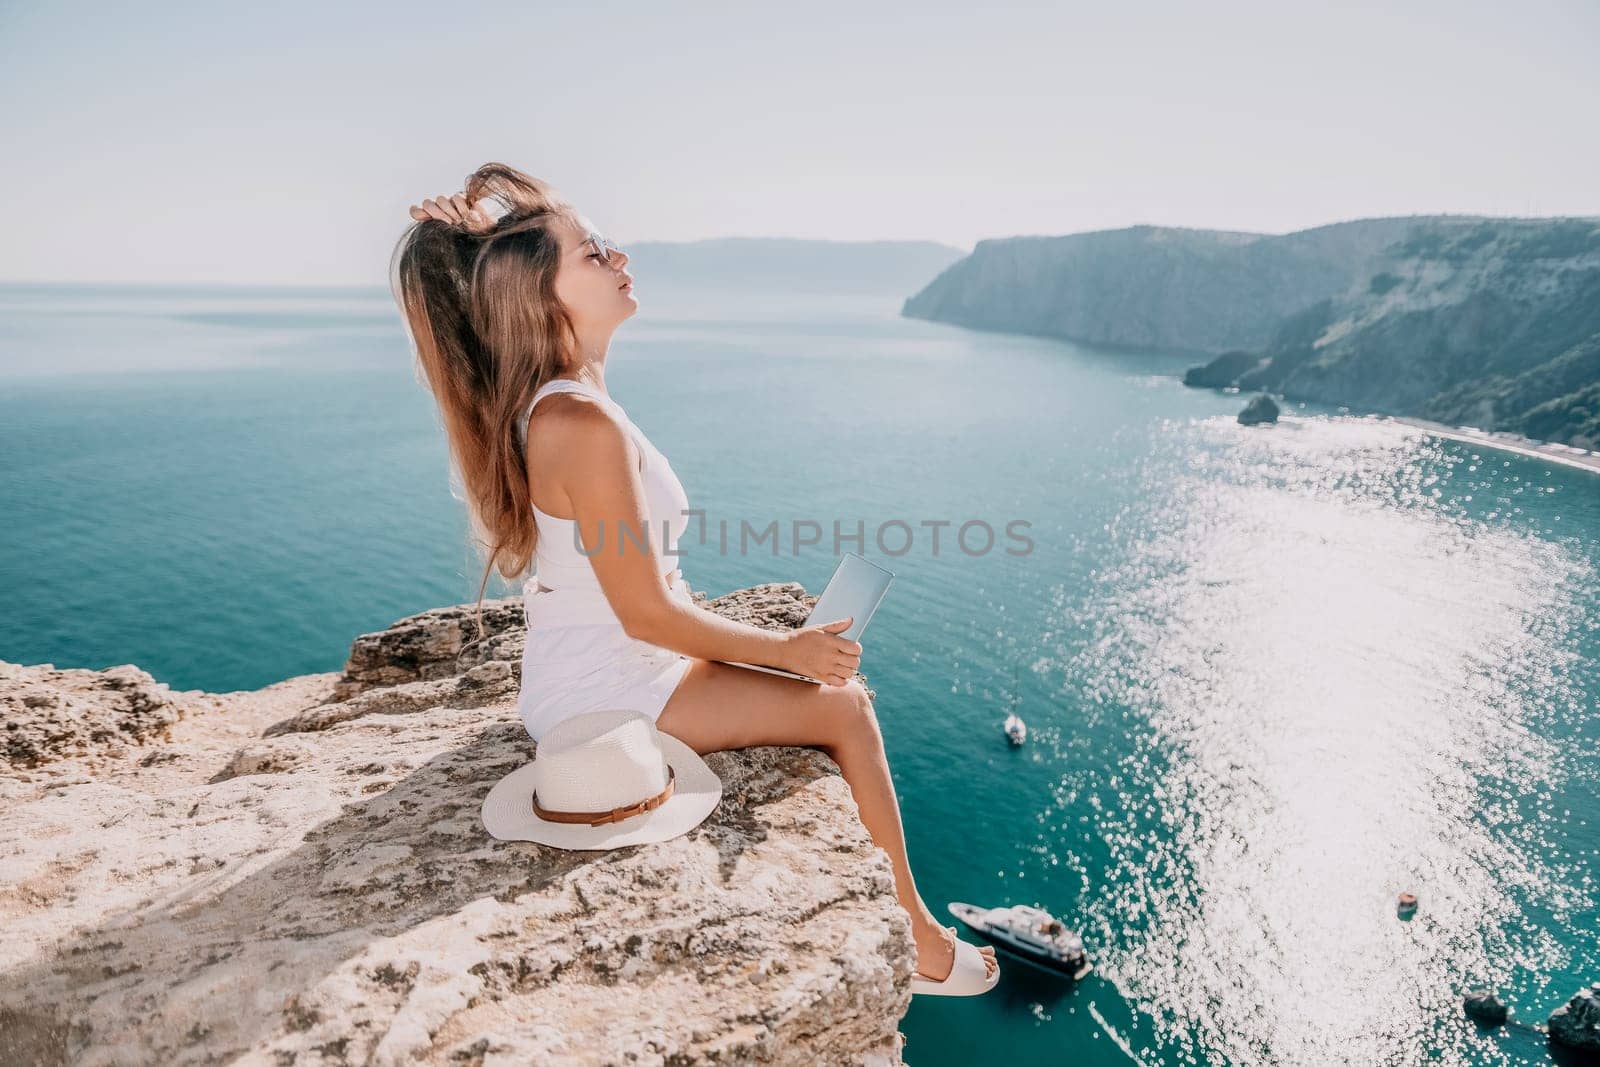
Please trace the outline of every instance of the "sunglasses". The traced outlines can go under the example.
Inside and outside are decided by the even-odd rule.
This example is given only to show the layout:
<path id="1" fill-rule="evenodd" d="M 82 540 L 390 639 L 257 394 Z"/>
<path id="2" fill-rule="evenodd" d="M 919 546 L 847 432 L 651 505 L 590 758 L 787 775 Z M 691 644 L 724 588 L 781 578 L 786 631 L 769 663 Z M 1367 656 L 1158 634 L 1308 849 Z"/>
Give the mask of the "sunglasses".
<path id="1" fill-rule="evenodd" d="M 597 232 L 590 230 L 586 236 L 585 241 L 608 267 L 612 265 L 612 252 L 622 252 L 621 248 Z"/>

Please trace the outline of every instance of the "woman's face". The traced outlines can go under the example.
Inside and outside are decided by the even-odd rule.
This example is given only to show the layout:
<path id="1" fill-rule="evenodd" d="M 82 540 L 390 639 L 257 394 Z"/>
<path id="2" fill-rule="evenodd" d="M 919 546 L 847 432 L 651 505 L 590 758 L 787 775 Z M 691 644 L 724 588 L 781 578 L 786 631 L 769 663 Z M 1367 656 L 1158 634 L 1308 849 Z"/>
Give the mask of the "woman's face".
<path id="1" fill-rule="evenodd" d="M 614 249 L 609 252 L 609 264 L 598 244 L 589 236 L 596 230 L 585 216 L 579 216 L 577 226 L 567 223 L 560 227 L 561 257 L 555 280 L 556 293 L 572 317 L 578 334 L 608 334 L 637 310 L 638 303 L 631 289 L 632 276 L 624 270 L 630 259 L 626 253 Z"/>

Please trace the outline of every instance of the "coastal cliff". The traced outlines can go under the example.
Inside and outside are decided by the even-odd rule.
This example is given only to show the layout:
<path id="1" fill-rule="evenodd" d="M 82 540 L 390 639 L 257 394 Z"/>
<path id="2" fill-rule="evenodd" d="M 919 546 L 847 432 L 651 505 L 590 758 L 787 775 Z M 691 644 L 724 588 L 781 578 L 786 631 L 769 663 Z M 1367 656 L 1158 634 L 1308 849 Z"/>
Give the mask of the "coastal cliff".
<path id="1" fill-rule="evenodd" d="M 1600 445 L 1600 220 L 1418 217 L 1360 220 L 1280 236 L 1144 226 L 1064 237 L 1022 237 L 985 241 L 904 304 L 904 315 L 978 328 L 1052 336 L 1103 346 L 1157 349 L 1212 357 L 1184 378 L 1193 386 L 1234 388 L 1514 433 L 1589 449 Z"/>
<path id="2" fill-rule="evenodd" d="M 1286 320 L 1272 340 L 1259 351 L 1226 354 L 1186 375 L 1188 384 L 1274 391 L 1286 397 L 1342 404 L 1513 433 L 1590 449 L 1600 447 L 1600 220 L 1453 220 L 1419 225 L 1387 251 L 1366 284 L 1312 306 Z"/>
<path id="3" fill-rule="evenodd" d="M 976 328 L 1057 337 L 1105 347 L 1133 347 L 1199 354 L 1262 346 L 1270 341 L 1285 317 L 1368 279 L 1385 248 L 1405 236 L 1414 219 L 1378 219 L 1327 226 L 1283 236 L 1152 226 L 1061 236 L 1025 236 L 979 241 L 970 256 L 952 265 L 902 305 L 905 316 Z"/>
<path id="4" fill-rule="evenodd" d="M 475 643 L 471 604 L 425 612 L 355 640 L 345 671 L 292 678 L 255 692 L 171 691 L 131 665 L 98 672 L 0 664 L 0 698 L 9 740 L 0 762 L 6 829 L 0 844 L 0 1063 L 52 1064 L 249 1062 L 392 1063 L 898 1063 L 914 956 L 908 917 L 895 900 L 890 862 L 860 824 L 849 789 L 829 757 L 812 748 L 760 747 L 706 756 L 725 785 L 722 803 L 695 831 L 667 842 L 590 854 L 489 838 L 478 818 L 488 788 L 535 751 L 514 711 L 522 641 L 519 597 L 485 604 L 488 639 Z M 814 600 L 796 583 L 770 583 L 698 603 L 727 616 L 774 628 L 798 625 Z"/>

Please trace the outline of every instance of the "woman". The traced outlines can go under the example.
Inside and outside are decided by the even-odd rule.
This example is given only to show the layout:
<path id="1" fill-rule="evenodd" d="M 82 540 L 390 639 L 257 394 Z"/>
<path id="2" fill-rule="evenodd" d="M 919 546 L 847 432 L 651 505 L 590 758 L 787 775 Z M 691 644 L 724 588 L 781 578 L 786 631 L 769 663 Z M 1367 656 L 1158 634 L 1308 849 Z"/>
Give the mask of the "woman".
<path id="1" fill-rule="evenodd" d="M 604 239 L 548 184 L 502 164 L 487 164 L 470 175 L 461 194 L 424 200 L 409 210 L 415 220 L 396 250 L 392 278 L 429 387 L 435 396 L 470 511 L 490 550 L 478 601 L 493 567 L 509 580 L 535 572 L 524 591 L 529 625 L 518 710 L 534 741 L 563 716 L 607 706 L 633 706 L 700 753 L 758 745 L 815 746 L 835 760 L 851 789 L 863 824 L 892 860 L 897 893 L 913 922 L 920 992 L 953 992 L 929 987 L 951 975 L 956 957 L 955 927 L 942 927 L 915 889 L 884 749 L 871 700 L 855 674 L 862 646 L 839 635 L 850 618 L 780 633 L 721 617 L 696 606 L 671 558 L 687 520 L 688 499 L 667 461 L 607 393 L 607 355 L 613 333 L 637 308 L 627 254 Z M 999 971 L 993 948 L 963 945 L 965 992 L 986 992 Z M 726 665 L 716 659 L 771 665 L 825 680 L 824 686 Z"/>

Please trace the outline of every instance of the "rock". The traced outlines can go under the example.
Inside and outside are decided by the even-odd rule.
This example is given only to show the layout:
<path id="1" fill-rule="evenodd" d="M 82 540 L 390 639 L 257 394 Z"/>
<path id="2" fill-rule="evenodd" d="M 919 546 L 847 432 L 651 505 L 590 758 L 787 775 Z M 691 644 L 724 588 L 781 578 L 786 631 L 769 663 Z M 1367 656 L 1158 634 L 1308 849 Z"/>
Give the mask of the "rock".
<path id="1" fill-rule="evenodd" d="M 592 854 L 488 838 L 478 814 L 491 784 L 533 755 L 534 746 L 515 714 L 515 685 L 491 699 L 521 638 L 508 626 L 456 676 L 440 671 L 470 604 L 400 620 L 389 639 L 366 634 L 355 671 L 293 679 L 258 692 L 202 695 L 173 729 L 172 760 L 67 751 L 33 774 L 0 774 L 7 829 L 0 846 L 0 1063 L 75 1064 L 184 1062 L 661 1063 L 897 1064 L 915 954 L 907 915 L 897 902 L 889 860 L 862 828 L 848 787 L 829 758 L 815 748 L 761 747 L 706 755 L 725 785 L 722 804 L 695 831 L 666 842 Z M 809 609 L 803 588 L 778 582 L 718 598 L 713 609 L 785 625 Z M 84 672 L 9 671 L 36 699 L 115 690 Z"/>
<path id="2" fill-rule="evenodd" d="M 1467 1016 L 1484 1025 L 1497 1026 L 1504 1024 L 1509 1019 L 1509 1010 L 1492 991 L 1477 990 L 1468 993 L 1464 998 L 1464 1009 Z"/>
<path id="3" fill-rule="evenodd" d="M 1237 421 L 1243 425 L 1271 424 L 1276 422 L 1279 414 L 1279 406 L 1267 394 L 1259 394 L 1250 401 L 1237 417 Z"/>
<path id="4" fill-rule="evenodd" d="M 1573 1050 L 1600 1055 L 1600 981 L 1573 996 L 1565 1005 L 1555 1010 L 1548 1019 L 1548 1032 L 1550 1041 Z"/>
<path id="5" fill-rule="evenodd" d="M 1208 363 L 1188 368 L 1182 379 L 1182 383 L 1187 386 L 1205 388 L 1223 388 L 1232 386 L 1241 376 L 1257 368 L 1262 362 L 1262 357 L 1256 353 L 1234 350 L 1220 354 Z"/>
<path id="6" fill-rule="evenodd" d="M 343 674 L 330 699 L 341 703 L 370 689 L 421 681 L 452 679 L 487 661 L 519 662 L 525 623 L 521 596 L 485 599 L 482 610 L 485 633 L 480 641 L 476 621 L 476 602 L 430 610 L 400 619 L 382 631 L 359 636 L 351 646 Z"/>
<path id="7" fill-rule="evenodd" d="M 50 664 L 27 666 L 0 661 L 0 718 L 4 723 L 4 741 L 0 751 L 0 770 L 32 767 L 71 754 L 82 754 L 128 744 L 142 745 L 162 738 L 184 713 L 183 697 L 132 664 L 100 670 L 56 669 Z"/>

